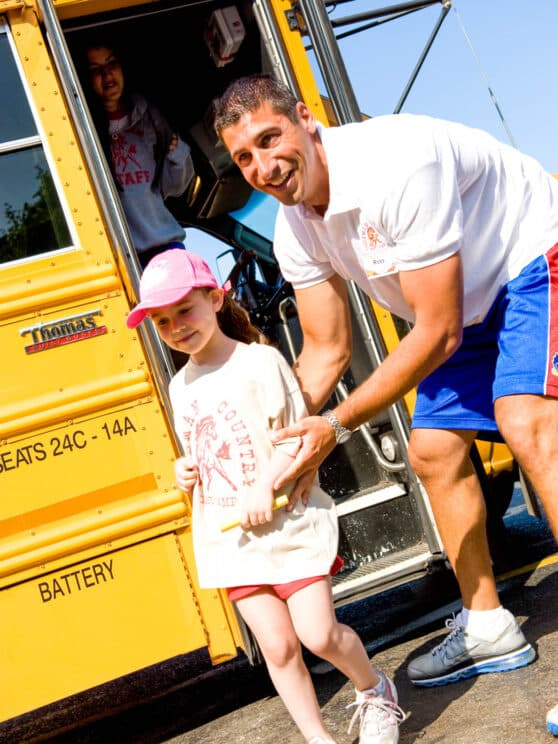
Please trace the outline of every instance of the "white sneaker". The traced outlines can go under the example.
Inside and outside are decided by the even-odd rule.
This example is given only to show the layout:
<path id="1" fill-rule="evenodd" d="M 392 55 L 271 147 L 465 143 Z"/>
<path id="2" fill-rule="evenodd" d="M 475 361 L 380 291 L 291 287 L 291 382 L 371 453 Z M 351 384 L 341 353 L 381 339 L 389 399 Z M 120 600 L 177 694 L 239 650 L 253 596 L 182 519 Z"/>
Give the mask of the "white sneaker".
<path id="1" fill-rule="evenodd" d="M 337 743 L 330 739 L 324 739 L 321 737 L 313 737 L 309 742 L 308 744 L 335 744 Z"/>
<path id="2" fill-rule="evenodd" d="M 356 720 L 360 718 L 359 744 L 399 744 L 399 725 L 408 717 L 398 705 L 397 691 L 393 682 L 380 672 L 381 677 L 385 680 L 385 692 L 383 696 L 357 691 L 356 700 L 347 707 L 356 707 L 348 730 L 349 734 Z"/>

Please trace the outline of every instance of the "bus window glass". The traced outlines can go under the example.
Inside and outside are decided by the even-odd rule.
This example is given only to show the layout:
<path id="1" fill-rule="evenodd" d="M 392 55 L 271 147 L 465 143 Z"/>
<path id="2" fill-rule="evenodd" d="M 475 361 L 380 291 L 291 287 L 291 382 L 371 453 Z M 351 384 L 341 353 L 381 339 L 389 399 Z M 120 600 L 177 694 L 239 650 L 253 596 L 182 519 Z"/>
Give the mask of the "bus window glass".
<path id="1" fill-rule="evenodd" d="M 23 138 L 35 135 L 37 131 L 12 55 L 7 36 L 0 32 L 0 89 L 2 93 L 2 104 L 0 108 L 0 143 Z"/>
<path id="2" fill-rule="evenodd" d="M 0 262 L 12 261 L 70 246 L 71 239 L 56 191 L 41 147 L 34 147 L 0 155 Z"/>
<path id="3" fill-rule="evenodd" d="M 8 37 L 0 24 L 0 89 L 2 93 L 2 105 L 0 109 L 0 264 L 72 246 L 72 242 L 68 227 L 45 155 L 34 119 L 17 69 Z"/>

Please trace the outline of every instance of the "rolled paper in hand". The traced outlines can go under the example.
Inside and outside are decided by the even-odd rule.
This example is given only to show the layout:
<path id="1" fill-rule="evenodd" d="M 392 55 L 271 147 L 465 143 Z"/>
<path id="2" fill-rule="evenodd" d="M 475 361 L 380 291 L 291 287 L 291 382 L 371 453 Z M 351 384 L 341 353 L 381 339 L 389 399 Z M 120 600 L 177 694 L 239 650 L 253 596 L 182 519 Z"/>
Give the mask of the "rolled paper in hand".
<path id="1" fill-rule="evenodd" d="M 273 506 L 273 510 L 275 510 L 285 506 L 289 503 L 289 497 L 286 495 L 281 495 L 274 498 Z M 241 522 L 239 518 L 238 518 L 233 521 L 223 524 L 220 528 L 221 532 L 225 532 L 238 526 L 240 526 Z"/>

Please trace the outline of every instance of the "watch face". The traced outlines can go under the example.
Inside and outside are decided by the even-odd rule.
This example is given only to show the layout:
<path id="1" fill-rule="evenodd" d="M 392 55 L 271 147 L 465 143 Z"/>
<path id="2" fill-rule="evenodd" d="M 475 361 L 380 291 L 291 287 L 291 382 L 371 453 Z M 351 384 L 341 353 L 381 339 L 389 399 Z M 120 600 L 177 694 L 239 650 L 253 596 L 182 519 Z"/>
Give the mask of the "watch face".
<path id="1" fill-rule="evenodd" d="M 336 441 L 340 444 L 347 442 L 350 438 L 352 434 L 353 433 L 349 430 L 348 430 L 343 427 L 343 431 L 342 431 L 338 433 L 336 431 Z"/>

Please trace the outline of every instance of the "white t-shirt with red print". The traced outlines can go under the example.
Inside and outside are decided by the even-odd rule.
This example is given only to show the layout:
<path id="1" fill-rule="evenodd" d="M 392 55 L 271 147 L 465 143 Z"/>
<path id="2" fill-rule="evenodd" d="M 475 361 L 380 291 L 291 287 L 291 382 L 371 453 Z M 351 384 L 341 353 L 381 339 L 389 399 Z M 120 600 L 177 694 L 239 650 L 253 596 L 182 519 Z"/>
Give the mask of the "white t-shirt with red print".
<path id="1" fill-rule="evenodd" d="M 501 287 L 516 276 L 532 260 L 547 251 L 558 241 L 558 180 L 547 174 L 538 162 L 480 130 L 425 116 L 402 114 L 376 117 L 366 121 L 332 128 L 319 127 L 329 169 L 330 202 L 323 218 L 301 205 L 280 208 L 276 223 L 274 250 L 285 278 L 297 289 L 313 286 L 337 274 L 354 282 L 383 307 L 412 322 L 415 318 L 401 291 L 398 273 L 433 265 L 460 250 L 464 276 L 464 321 L 466 325 L 482 321 Z"/>
<path id="2" fill-rule="evenodd" d="M 293 511 L 276 510 L 271 523 L 247 530 L 238 527 L 222 533 L 220 526 L 239 517 L 243 496 L 257 487 L 259 477 L 263 475 L 275 449 L 269 437 L 275 422 L 284 427 L 306 415 L 304 400 L 294 373 L 281 353 L 271 346 L 253 343 L 248 345 L 239 342 L 228 361 L 219 367 L 197 366 L 190 360 L 172 379 L 169 390 L 174 414 L 175 429 L 186 453 L 190 453 L 199 471 L 200 478 L 193 495 L 193 532 L 196 563 L 200 585 L 207 588 L 259 584 L 284 583 L 307 577 L 328 574 L 337 554 L 338 526 L 333 500 L 315 482 L 306 507 L 298 502 Z M 293 449 L 292 441 L 283 446 Z"/>

